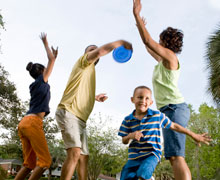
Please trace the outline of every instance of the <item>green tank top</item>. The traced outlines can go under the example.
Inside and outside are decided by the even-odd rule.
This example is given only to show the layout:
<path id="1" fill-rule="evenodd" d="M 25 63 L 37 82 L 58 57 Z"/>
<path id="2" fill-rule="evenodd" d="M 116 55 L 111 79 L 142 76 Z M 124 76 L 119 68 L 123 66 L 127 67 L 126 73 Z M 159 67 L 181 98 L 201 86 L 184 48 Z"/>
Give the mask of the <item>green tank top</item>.
<path id="1" fill-rule="evenodd" d="M 179 90 L 178 85 L 178 81 L 180 73 L 180 64 L 177 70 L 170 70 L 164 67 L 162 63 L 162 61 L 161 61 L 155 66 L 152 79 L 154 95 L 156 103 L 157 108 L 160 109 L 160 108 L 169 104 L 179 104 L 184 102 L 184 99 L 182 95 Z"/>

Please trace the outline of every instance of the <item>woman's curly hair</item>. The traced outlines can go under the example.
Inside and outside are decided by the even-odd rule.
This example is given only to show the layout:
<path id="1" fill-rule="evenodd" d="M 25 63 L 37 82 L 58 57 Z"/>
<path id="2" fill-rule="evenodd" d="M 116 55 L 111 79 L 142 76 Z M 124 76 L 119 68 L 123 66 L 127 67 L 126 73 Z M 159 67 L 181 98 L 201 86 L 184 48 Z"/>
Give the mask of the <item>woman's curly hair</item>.
<path id="1" fill-rule="evenodd" d="M 176 29 L 171 27 L 169 27 L 163 31 L 160 35 L 160 39 L 162 42 L 164 46 L 165 47 L 171 50 L 175 53 L 180 53 L 182 51 L 183 41 L 183 36 L 184 36 L 181 30 Z"/>

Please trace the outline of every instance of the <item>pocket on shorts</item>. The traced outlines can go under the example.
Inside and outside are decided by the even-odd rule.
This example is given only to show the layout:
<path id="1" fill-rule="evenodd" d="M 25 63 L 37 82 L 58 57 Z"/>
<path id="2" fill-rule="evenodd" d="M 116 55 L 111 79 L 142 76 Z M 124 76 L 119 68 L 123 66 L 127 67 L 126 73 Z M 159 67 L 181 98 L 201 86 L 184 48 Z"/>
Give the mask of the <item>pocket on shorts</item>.
<path id="1" fill-rule="evenodd" d="M 65 120 L 64 122 L 65 118 L 65 110 L 63 109 L 58 109 L 55 114 L 56 120 L 60 130 L 62 131 L 65 130 Z"/>
<path id="2" fill-rule="evenodd" d="M 160 107 L 160 111 L 166 115 L 168 117 L 169 117 L 170 120 L 172 120 L 174 114 L 176 109 L 177 109 L 177 106 L 174 104 L 170 104 L 165 106 L 161 108 Z"/>
<path id="3" fill-rule="evenodd" d="M 187 104 L 186 103 L 183 103 L 179 104 L 170 104 L 161 108 L 160 110 L 165 114 L 170 118 L 170 120 L 184 127 L 186 127 L 187 124 L 190 118 L 190 111 Z"/>
<path id="4" fill-rule="evenodd" d="M 160 111 L 164 113 L 165 111 L 169 111 L 170 110 L 175 111 L 177 107 L 178 106 L 174 104 L 170 104 L 165 106 L 164 105 L 161 109 L 160 107 Z"/>
<path id="5" fill-rule="evenodd" d="M 190 110 L 187 104 L 186 103 L 182 103 L 184 104 L 180 104 L 178 107 L 178 108 L 177 112 L 178 114 L 176 118 L 177 119 L 178 119 L 177 123 L 179 122 L 180 125 L 184 127 L 186 127 L 190 118 Z"/>

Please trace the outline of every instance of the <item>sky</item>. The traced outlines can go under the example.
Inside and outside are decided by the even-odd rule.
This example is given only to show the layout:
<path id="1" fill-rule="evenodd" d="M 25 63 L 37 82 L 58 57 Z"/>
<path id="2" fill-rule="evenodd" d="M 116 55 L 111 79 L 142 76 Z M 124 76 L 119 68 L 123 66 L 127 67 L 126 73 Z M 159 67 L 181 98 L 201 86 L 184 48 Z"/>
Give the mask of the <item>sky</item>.
<path id="1" fill-rule="evenodd" d="M 47 33 L 49 44 L 59 48 L 59 53 L 52 73 L 49 79 L 49 83 L 51 87 L 51 99 L 50 104 L 51 112 L 50 116 L 53 117 L 57 106 L 61 98 L 71 71 L 75 63 L 84 52 L 85 47 L 91 44 L 95 44 L 99 46 L 116 40 L 123 39 L 132 43 L 133 47 L 133 54 L 131 60 L 126 63 L 120 64 L 114 61 L 111 53 L 101 58 L 100 62 L 96 67 L 96 93 L 107 93 L 109 98 L 103 103 L 96 102 L 91 116 L 98 113 L 112 118 L 107 123 L 119 126 L 124 117 L 133 111 L 134 106 L 130 101 L 134 88 L 140 85 L 145 85 L 152 88 L 152 75 L 154 67 L 157 63 L 147 52 L 142 42 L 136 27 L 132 11 L 132 0 L 82 0 L 78 1 L 66 0 L 0 0 L 0 7 L 5 23 L 5 30 L 1 30 L 1 46 L 0 62 L 10 74 L 9 79 L 15 83 L 18 95 L 23 102 L 30 99 L 29 86 L 33 81 L 25 67 L 29 61 L 40 63 L 47 65 L 47 57 L 42 43 L 39 37 L 41 32 Z M 186 103 L 192 104 L 196 111 L 203 102 L 213 105 L 210 95 L 207 92 L 207 83 L 208 73 L 205 60 L 206 46 L 209 37 L 213 33 L 220 23 L 220 0 L 186 0 L 182 1 L 172 0 L 142 0 L 142 6 L 141 16 L 145 16 L 147 23 L 146 27 L 154 40 L 158 41 L 160 32 L 169 26 L 183 30 L 184 36 L 184 45 L 182 53 L 178 56 L 181 66 L 181 73 L 179 81 L 179 88 L 185 99 Z M 155 102 L 151 109 L 156 109 Z"/>

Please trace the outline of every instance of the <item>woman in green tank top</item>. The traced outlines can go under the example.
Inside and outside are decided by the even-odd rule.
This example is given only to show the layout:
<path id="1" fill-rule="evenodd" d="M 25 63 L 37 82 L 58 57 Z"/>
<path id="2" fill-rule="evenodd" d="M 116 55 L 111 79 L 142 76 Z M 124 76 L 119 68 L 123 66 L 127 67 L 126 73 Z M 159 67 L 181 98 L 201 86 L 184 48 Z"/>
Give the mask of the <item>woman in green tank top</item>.
<path id="1" fill-rule="evenodd" d="M 179 61 L 176 54 L 181 52 L 183 44 L 183 34 L 180 30 L 169 27 L 160 34 L 160 39 L 159 43 L 153 40 L 145 26 L 146 22 L 144 18 L 140 16 L 141 7 L 142 7 L 140 0 L 133 0 L 133 13 L 137 24 L 136 24 L 143 42 L 147 50 L 151 55 L 158 63 L 155 67 L 153 75 L 153 84 L 154 94 L 157 106 L 159 110 L 167 115 L 172 121 L 177 123 L 184 127 L 186 126 L 190 117 L 189 109 L 182 96 L 177 85 L 180 71 Z M 174 172 L 174 176 L 176 180 L 191 180 L 191 174 L 189 169 L 186 163 L 184 158 L 185 154 L 185 136 L 179 133 L 175 132 L 171 130 L 163 130 L 164 140 L 165 157 L 170 160 Z"/>

